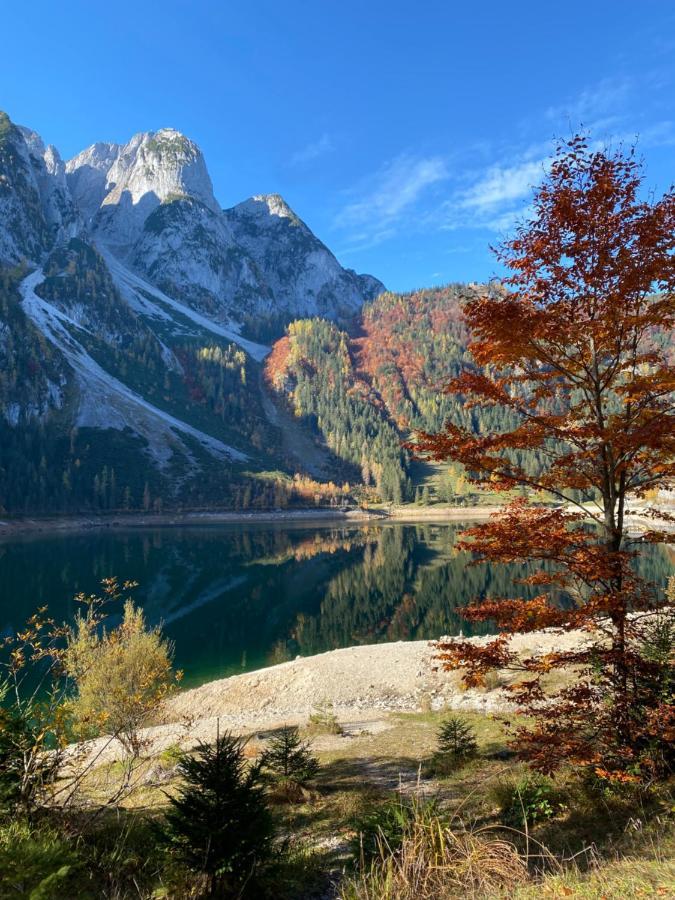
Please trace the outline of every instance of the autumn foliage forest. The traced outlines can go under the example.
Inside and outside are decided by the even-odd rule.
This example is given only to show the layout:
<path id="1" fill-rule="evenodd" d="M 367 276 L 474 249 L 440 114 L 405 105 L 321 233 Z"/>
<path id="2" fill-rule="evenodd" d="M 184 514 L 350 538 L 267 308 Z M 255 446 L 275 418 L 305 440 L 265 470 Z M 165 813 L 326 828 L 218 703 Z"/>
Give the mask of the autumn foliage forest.
<path id="1" fill-rule="evenodd" d="M 443 392 L 444 385 L 470 363 L 468 330 L 463 313 L 463 303 L 486 292 L 486 286 L 456 285 L 404 294 L 385 293 L 366 306 L 348 330 L 321 319 L 301 320 L 291 324 L 266 361 L 266 381 L 281 400 L 288 403 L 297 417 L 315 429 L 333 453 L 343 477 L 371 488 L 372 496 L 397 503 L 424 499 L 411 478 L 411 452 L 402 445 L 415 430 L 439 430 L 448 419 L 477 432 L 508 427 L 513 420 L 509 410 L 466 409 L 461 399 Z M 451 502 L 462 495 L 460 484 L 464 478 L 462 467 L 455 468 L 446 490 L 436 498 Z M 537 466 L 537 461 L 530 458 L 525 464 Z"/>

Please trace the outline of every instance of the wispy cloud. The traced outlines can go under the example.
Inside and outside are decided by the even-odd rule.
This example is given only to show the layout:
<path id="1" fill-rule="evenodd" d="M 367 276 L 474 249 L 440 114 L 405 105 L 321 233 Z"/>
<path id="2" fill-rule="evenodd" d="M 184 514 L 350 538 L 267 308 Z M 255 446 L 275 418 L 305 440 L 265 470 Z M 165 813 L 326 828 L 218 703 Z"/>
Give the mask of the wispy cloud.
<path id="1" fill-rule="evenodd" d="M 545 171 L 547 163 L 545 159 L 522 161 L 510 166 L 496 165 L 489 167 L 470 188 L 466 190 L 458 203 L 463 209 L 474 210 L 484 213 L 490 213 L 497 209 L 529 196 L 533 185 L 540 181 Z"/>
<path id="2" fill-rule="evenodd" d="M 554 123 L 564 123 L 573 129 L 581 126 L 594 130 L 603 129 L 616 122 L 621 118 L 621 112 L 636 90 L 635 81 L 627 76 L 618 78 L 607 78 L 582 90 L 579 94 L 560 104 L 551 106 L 545 111 L 545 118 Z"/>
<path id="3" fill-rule="evenodd" d="M 482 230 L 498 233 L 503 233 L 528 216 L 533 187 L 541 181 L 550 163 L 549 156 L 541 146 L 527 148 L 518 154 L 503 152 L 504 161 L 484 168 L 463 173 L 461 184 L 457 184 L 439 207 L 429 211 L 427 218 L 428 227 L 450 232 L 461 229 Z M 550 150 L 548 144 L 545 149 Z"/>
<path id="4" fill-rule="evenodd" d="M 344 205 L 335 216 L 334 225 L 338 228 L 353 231 L 348 239 L 350 244 L 361 249 L 366 245 L 370 246 L 394 235 L 403 216 L 410 217 L 413 213 L 413 209 L 430 187 L 447 179 L 449 174 L 445 161 L 439 156 L 425 157 L 404 154 L 388 162 L 377 172 L 361 184 L 352 194 L 358 194 L 358 198 Z"/>
<path id="5" fill-rule="evenodd" d="M 315 141 L 311 142 L 301 149 L 297 151 L 291 156 L 290 163 L 294 166 L 302 165 L 312 161 L 328 153 L 332 152 L 335 148 L 333 141 L 328 133 L 324 133 Z"/>
<path id="6" fill-rule="evenodd" d="M 454 232 L 464 239 L 473 231 L 478 241 L 485 241 L 485 232 L 501 236 L 532 215 L 531 201 L 533 190 L 547 174 L 555 148 L 554 134 L 562 136 L 581 129 L 588 133 L 594 146 L 631 144 L 637 141 L 638 149 L 675 146 L 675 119 L 666 118 L 670 110 L 665 106 L 649 102 L 649 98 L 662 96 L 664 92 L 663 75 L 656 71 L 635 77 L 607 78 L 586 87 L 574 96 L 524 119 L 514 131 L 522 139 L 518 142 L 500 140 L 498 134 L 488 143 L 453 148 L 453 153 L 433 156 L 409 153 L 391 159 L 369 178 L 363 180 L 334 216 L 334 226 L 343 232 L 345 254 L 365 250 L 403 233 L 424 232 Z"/>

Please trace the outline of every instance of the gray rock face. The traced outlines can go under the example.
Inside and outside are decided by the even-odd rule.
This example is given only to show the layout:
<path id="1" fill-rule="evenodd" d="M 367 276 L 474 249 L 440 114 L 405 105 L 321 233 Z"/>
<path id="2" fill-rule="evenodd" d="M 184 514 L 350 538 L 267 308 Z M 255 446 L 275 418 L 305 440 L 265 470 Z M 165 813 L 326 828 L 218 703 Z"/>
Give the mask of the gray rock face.
<path id="1" fill-rule="evenodd" d="M 66 163 L 67 182 L 72 196 L 81 212 L 86 223 L 90 225 L 108 192 L 108 174 L 121 149 L 119 145 L 110 143 L 96 143 L 82 152 Z"/>
<path id="2" fill-rule="evenodd" d="M 365 301 L 384 289 L 379 280 L 343 269 L 328 248 L 316 238 L 279 195 L 257 196 L 225 212 L 218 207 L 201 151 L 192 141 L 172 129 L 135 135 L 127 145 L 95 144 L 65 164 L 70 189 L 95 239 L 166 292 L 173 293 L 219 321 L 244 321 L 253 317 L 279 319 L 309 315 L 341 318 L 352 314 Z"/>
<path id="3" fill-rule="evenodd" d="M 222 213 L 191 197 L 179 197 L 160 205 L 146 220 L 142 234 L 129 255 L 130 265 L 167 293 L 180 298 L 215 320 L 223 323 L 240 321 L 249 314 L 273 306 L 274 299 L 254 261 L 237 242 L 232 228 Z"/>
<path id="4" fill-rule="evenodd" d="M 39 259 L 50 243 L 52 235 L 46 216 L 36 170 L 36 159 L 31 153 L 25 138 L 20 129 L 13 125 L 5 114 L 0 113 L 0 264 L 14 265 L 24 259 L 30 260 Z"/>
<path id="5" fill-rule="evenodd" d="M 319 315 L 330 318 L 342 318 L 353 314 L 365 300 L 384 290 L 384 285 L 370 276 L 363 276 L 372 282 L 364 282 L 355 272 L 342 268 L 335 257 L 290 208 L 278 194 L 256 196 L 224 212 L 236 240 L 255 263 L 269 291 L 272 301 L 264 311 L 272 313 L 283 311 L 295 316 Z"/>
<path id="6" fill-rule="evenodd" d="M 64 242 L 77 235 L 82 229 L 82 220 L 78 207 L 73 199 L 67 184 L 65 166 L 56 148 L 52 144 L 46 147 L 37 133 L 26 128 L 18 127 L 25 140 L 39 193 L 44 217 L 51 234 L 52 243 Z"/>
<path id="7" fill-rule="evenodd" d="M 163 129 L 156 132 L 136 134 L 125 146 L 110 144 L 95 144 L 68 162 L 66 169 L 73 194 L 83 206 L 83 211 L 97 237 L 124 254 L 140 238 L 146 220 L 162 202 L 178 197 L 191 197 L 198 200 L 214 212 L 218 210 L 211 183 L 201 151 L 193 142 L 172 129 Z"/>

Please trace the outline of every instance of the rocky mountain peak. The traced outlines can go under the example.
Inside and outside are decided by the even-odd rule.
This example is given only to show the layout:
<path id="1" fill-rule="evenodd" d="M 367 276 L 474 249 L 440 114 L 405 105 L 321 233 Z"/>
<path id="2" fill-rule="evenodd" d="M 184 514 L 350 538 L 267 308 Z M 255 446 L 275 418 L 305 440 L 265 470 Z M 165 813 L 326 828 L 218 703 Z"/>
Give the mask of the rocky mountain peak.
<path id="1" fill-rule="evenodd" d="M 24 139 L 29 153 L 31 165 L 39 193 L 44 216 L 51 233 L 53 243 L 67 240 L 77 235 L 82 227 L 82 220 L 77 206 L 72 197 L 67 183 L 65 165 L 57 149 L 51 144 L 46 146 L 38 133 L 23 126 L 17 126 Z"/>
<path id="2" fill-rule="evenodd" d="M 161 203 L 181 196 L 195 198 L 214 212 L 219 210 L 202 153 L 195 143 L 175 129 L 164 128 L 154 132 L 144 132 L 134 135 L 126 145 L 94 144 L 67 163 L 68 179 L 73 193 L 87 219 L 91 220 L 97 236 L 113 246 L 128 248 L 140 237 L 146 220 Z"/>
<path id="3" fill-rule="evenodd" d="M 275 216 L 279 218 L 290 219 L 295 224 L 300 222 L 298 217 L 280 194 L 276 193 L 264 194 L 254 196 L 239 206 L 245 208 L 249 213 L 261 215 L 265 217 L 271 216 Z"/>
<path id="4" fill-rule="evenodd" d="M 108 174 L 121 149 L 120 144 L 99 142 L 92 145 L 68 161 L 65 166 L 68 184 L 72 195 L 87 222 L 91 221 L 100 207 L 107 192 Z"/>
<path id="5" fill-rule="evenodd" d="M 85 240 L 91 240 L 107 254 L 174 297 L 221 323 L 238 323 L 257 335 L 274 333 L 294 316 L 318 315 L 339 319 L 349 316 L 383 287 L 376 279 L 364 278 L 344 268 L 278 193 L 258 194 L 226 211 L 218 205 L 203 155 L 196 143 L 173 127 L 137 133 L 124 144 L 98 141 L 64 164 L 55 148 L 45 145 L 37 133 L 13 126 L 6 117 L 0 121 L 0 157 L 5 144 L 6 188 L 3 195 L 3 166 L 0 158 L 0 206 L 12 227 L 0 228 L 0 259 L 16 262 L 25 257 L 39 263 L 54 246 L 80 233 Z"/>

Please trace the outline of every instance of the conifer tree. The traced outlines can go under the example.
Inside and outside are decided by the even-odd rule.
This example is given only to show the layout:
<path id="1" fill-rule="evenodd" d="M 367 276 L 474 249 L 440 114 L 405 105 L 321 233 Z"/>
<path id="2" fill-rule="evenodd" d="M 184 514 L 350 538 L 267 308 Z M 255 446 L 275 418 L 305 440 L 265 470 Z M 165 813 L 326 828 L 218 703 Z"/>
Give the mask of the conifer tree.
<path id="1" fill-rule="evenodd" d="M 272 738 L 268 746 L 262 755 L 260 762 L 263 769 L 268 771 L 273 780 L 280 782 L 291 782 L 300 786 L 304 785 L 316 775 L 319 769 L 319 762 L 312 754 L 308 743 L 301 740 L 297 727 L 291 727 L 285 726 L 280 733 Z"/>
<path id="2" fill-rule="evenodd" d="M 446 757 L 450 757 L 459 762 L 470 758 L 477 754 L 478 748 L 473 728 L 457 716 L 451 716 L 442 723 L 438 733 L 438 754 Z"/>
<path id="3" fill-rule="evenodd" d="M 169 798 L 170 807 L 161 830 L 166 843 L 189 868 L 208 877 L 210 896 L 240 897 L 251 882 L 256 870 L 271 854 L 274 827 L 264 796 L 260 764 L 247 765 L 241 740 L 229 734 L 217 737 L 215 745 L 200 744 L 195 756 L 184 755 L 179 767 L 186 783 L 177 796 Z"/>

